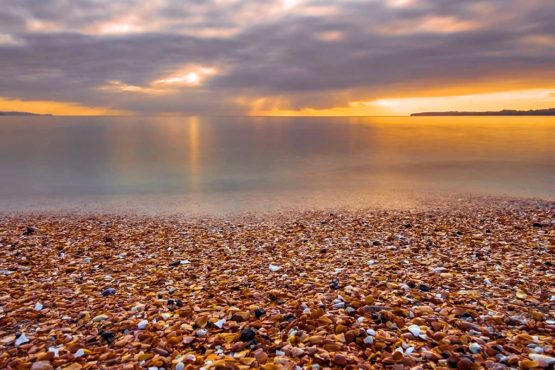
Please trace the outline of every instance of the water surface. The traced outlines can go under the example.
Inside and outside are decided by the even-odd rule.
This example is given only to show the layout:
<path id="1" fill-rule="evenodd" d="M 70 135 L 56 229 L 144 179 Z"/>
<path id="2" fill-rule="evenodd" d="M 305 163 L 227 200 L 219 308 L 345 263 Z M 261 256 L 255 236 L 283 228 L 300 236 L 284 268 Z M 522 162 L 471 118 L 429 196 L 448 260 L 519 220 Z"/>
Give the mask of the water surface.
<path id="1" fill-rule="evenodd" d="M 117 211 L 176 212 L 221 212 L 270 210 L 295 207 L 310 208 L 412 205 L 421 195 L 432 196 L 470 194 L 555 199 L 555 117 L 417 117 L 341 118 L 254 118 L 236 117 L 214 118 L 191 117 L 0 117 L 0 207 L 4 210 L 61 210 L 68 209 Z"/>

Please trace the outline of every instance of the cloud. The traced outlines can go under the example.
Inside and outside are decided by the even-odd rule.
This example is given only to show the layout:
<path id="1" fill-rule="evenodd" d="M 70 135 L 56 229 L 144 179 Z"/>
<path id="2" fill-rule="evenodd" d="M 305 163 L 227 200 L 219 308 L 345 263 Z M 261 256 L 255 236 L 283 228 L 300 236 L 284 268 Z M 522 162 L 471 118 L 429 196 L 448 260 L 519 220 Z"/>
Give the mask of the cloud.
<path id="1" fill-rule="evenodd" d="M 0 96 L 32 101 L 59 101 L 97 107 L 105 106 L 140 113 L 173 112 L 187 114 L 241 114 L 251 112 L 253 104 L 282 110 L 323 109 L 348 106 L 352 102 L 420 95 L 425 96 L 446 86 L 465 90 L 470 83 L 487 80 L 492 89 L 534 88 L 552 81 L 555 62 L 555 50 L 551 47 L 555 36 L 555 3 L 541 0 L 346 0 L 341 2 L 320 0 L 270 1 L 202 0 L 175 1 L 167 0 L 40 0 L 4 0 L 0 13 Z"/>
<path id="2" fill-rule="evenodd" d="M 22 45 L 23 41 L 18 39 L 13 36 L 9 34 L 0 34 L 0 46 L 13 46 Z"/>

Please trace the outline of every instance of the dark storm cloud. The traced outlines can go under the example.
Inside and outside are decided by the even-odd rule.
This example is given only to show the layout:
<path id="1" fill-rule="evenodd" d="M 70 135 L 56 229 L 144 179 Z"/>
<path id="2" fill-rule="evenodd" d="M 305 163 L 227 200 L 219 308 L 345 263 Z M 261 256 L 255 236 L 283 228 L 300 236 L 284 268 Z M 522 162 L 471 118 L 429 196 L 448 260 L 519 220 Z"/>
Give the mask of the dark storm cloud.
<path id="1" fill-rule="evenodd" d="M 54 100 L 148 112 L 219 113 L 241 113 L 247 107 L 237 102 L 239 97 L 254 99 L 258 97 L 273 96 L 290 98 L 292 107 L 342 105 L 354 92 L 376 97 L 387 87 L 403 83 L 425 85 L 433 81 L 462 81 L 487 77 L 544 73 L 551 78 L 555 63 L 555 3 L 549 0 L 474 0 L 356 1 L 331 2 L 319 1 L 305 2 L 212 1 L 64 0 L 4 0 L 0 13 L 0 96 L 30 100 Z M 153 94 L 134 91 L 111 91 L 100 88 L 114 81 L 131 86 L 158 89 L 152 82 L 169 75 L 187 65 L 214 67 L 219 72 L 197 87 L 182 87 L 169 94 Z M 129 26 L 129 32 L 110 31 L 122 24 Z"/>

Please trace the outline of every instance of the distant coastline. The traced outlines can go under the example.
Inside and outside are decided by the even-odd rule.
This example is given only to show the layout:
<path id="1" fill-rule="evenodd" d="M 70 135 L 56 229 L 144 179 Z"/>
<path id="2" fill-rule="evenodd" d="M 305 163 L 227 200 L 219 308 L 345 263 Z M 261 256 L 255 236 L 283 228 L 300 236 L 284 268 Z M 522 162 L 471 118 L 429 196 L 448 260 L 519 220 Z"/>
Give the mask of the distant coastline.
<path id="1" fill-rule="evenodd" d="M 38 114 L 26 112 L 10 111 L 0 111 L 0 116 L 52 116 L 52 114 Z"/>
<path id="2" fill-rule="evenodd" d="M 410 116 L 555 116 L 555 108 L 549 108 L 551 109 L 530 110 L 526 111 L 512 110 L 490 111 L 478 112 L 459 111 L 437 112 L 424 112 L 414 113 Z"/>

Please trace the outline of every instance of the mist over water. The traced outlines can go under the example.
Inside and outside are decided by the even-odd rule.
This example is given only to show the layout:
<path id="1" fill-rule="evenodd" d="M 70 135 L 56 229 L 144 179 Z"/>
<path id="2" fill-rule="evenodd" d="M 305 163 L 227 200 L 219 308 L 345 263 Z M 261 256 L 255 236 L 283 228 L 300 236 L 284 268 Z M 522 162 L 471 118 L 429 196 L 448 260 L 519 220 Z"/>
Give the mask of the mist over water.
<path id="1" fill-rule="evenodd" d="M 396 207 L 413 204 L 420 194 L 427 196 L 469 194 L 555 199 L 555 117 L 391 117 L 357 118 L 133 117 L 0 117 L 0 207 L 4 210 L 56 210 L 175 212 L 207 213 L 254 211 L 290 208 L 364 207 L 376 205 Z"/>

